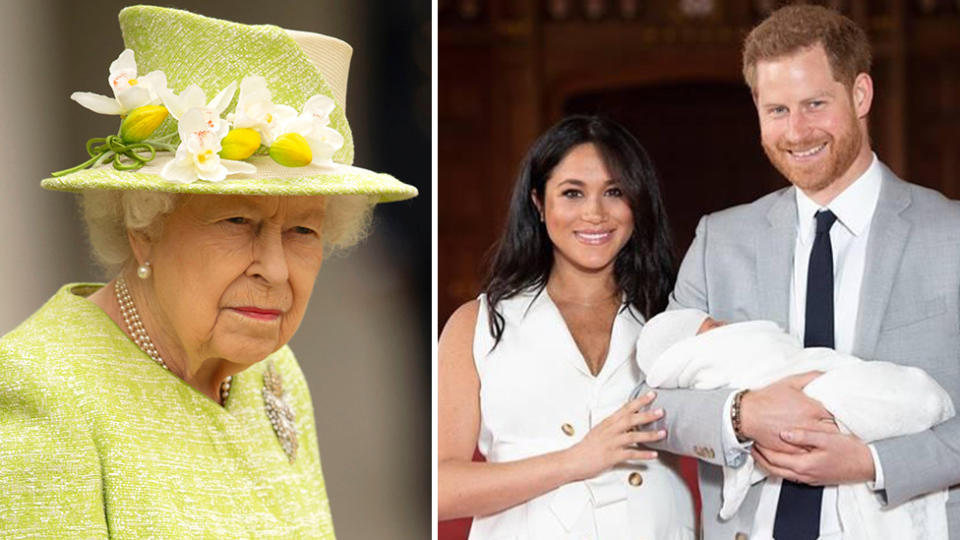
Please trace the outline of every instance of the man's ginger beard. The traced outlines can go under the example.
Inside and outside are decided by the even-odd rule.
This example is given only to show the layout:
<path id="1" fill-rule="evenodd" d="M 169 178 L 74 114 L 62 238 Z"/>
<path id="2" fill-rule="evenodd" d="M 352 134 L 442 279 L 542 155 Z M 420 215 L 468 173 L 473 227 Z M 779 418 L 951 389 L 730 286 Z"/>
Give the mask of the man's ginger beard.
<path id="1" fill-rule="evenodd" d="M 849 169 L 858 156 L 863 141 L 863 137 L 855 111 L 851 108 L 849 120 L 844 131 L 835 138 L 828 133 L 820 132 L 798 142 L 788 143 L 781 138 L 773 147 L 762 141 L 762 146 L 771 163 L 793 184 L 807 193 L 816 193 L 828 187 Z M 830 144 L 820 152 L 830 152 L 827 156 L 811 164 L 802 164 L 794 162 L 787 151 L 792 150 L 802 151 L 817 147 L 825 142 Z"/>

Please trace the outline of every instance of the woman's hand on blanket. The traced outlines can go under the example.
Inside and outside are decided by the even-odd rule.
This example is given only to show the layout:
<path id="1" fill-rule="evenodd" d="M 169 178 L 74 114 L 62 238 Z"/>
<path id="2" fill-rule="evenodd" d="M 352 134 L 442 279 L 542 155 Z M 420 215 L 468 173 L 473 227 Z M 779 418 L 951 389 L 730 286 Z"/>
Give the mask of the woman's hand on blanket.
<path id="1" fill-rule="evenodd" d="M 830 426 L 821 424 L 820 428 L 812 430 L 794 429 L 782 432 L 781 436 L 788 444 L 804 447 L 804 451 L 800 453 L 784 453 L 754 445 L 752 453 L 756 462 L 774 476 L 779 476 L 797 482 L 812 485 L 834 485 L 875 481 L 875 474 L 873 457 L 867 445 L 855 436 L 840 433 L 834 425 Z"/>
<path id="2" fill-rule="evenodd" d="M 762 447 L 784 453 L 798 453 L 804 450 L 801 447 L 783 440 L 780 435 L 784 430 L 797 428 L 816 429 L 823 419 L 828 418 L 832 419 L 832 415 L 817 401 L 805 395 L 802 390 L 808 383 L 823 373 L 818 371 L 813 371 L 787 377 L 756 390 L 751 390 L 743 396 L 741 404 L 741 433 Z"/>
<path id="3" fill-rule="evenodd" d="M 645 409 L 655 399 L 655 393 L 651 392 L 629 402 L 597 425 L 579 442 L 565 451 L 566 466 L 576 480 L 592 478 L 615 465 L 628 460 L 641 460 L 656 459 L 657 452 L 638 447 L 638 445 L 663 439 L 666 435 L 665 430 L 641 430 L 642 427 L 663 418 L 663 409 Z"/>

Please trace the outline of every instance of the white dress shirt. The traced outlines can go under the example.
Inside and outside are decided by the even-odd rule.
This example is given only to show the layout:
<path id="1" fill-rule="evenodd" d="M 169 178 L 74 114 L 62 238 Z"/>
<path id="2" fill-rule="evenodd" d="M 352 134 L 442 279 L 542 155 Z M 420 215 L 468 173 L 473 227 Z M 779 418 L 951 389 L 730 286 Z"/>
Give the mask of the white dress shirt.
<path id="1" fill-rule="evenodd" d="M 804 333 L 806 288 L 810 252 L 814 241 L 816 224 L 815 214 L 822 209 L 829 209 L 838 217 L 830 231 L 833 258 L 834 286 L 834 321 L 835 350 L 849 354 L 853 349 L 870 226 L 879 198 L 881 186 L 881 174 L 877 157 L 873 155 L 871 164 L 862 175 L 823 208 L 799 190 L 795 190 L 798 213 L 797 234 L 794 249 L 794 262 L 790 288 L 789 332 L 802 341 Z M 771 538 L 782 480 L 778 478 L 770 478 L 763 486 L 751 538 Z M 823 491 L 820 530 L 820 540 L 840 538 L 841 530 L 837 512 L 837 486 L 826 486 Z M 724 409 L 724 454 L 730 462 L 732 457 L 750 451 L 751 443 L 742 444 L 737 441 L 730 420 L 731 395 Z M 874 446 L 869 445 L 874 461 L 876 476 L 872 488 L 876 490 L 883 489 L 883 474 Z"/>

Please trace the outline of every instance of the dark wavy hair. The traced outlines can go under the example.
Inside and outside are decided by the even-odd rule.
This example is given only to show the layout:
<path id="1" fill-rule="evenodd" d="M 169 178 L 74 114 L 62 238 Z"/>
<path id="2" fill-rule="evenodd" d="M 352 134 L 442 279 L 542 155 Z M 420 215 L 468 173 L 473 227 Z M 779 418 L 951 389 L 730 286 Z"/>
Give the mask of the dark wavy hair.
<path id="1" fill-rule="evenodd" d="M 655 170 L 644 148 L 626 128 L 609 118 L 580 115 L 567 117 L 552 127 L 536 140 L 526 155 L 512 194 L 505 230 L 493 249 L 488 271 L 482 288 L 487 297 L 490 332 L 498 345 L 504 331 L 505 321 L 496 308 L 500 301 L 530 289 L 543 290 L 554 262 L 553 246 L 531 196 L 543 201 L 544 187 L 555 166 L 576 146 L 589 143 L 596 145 L 610 174 L 616 179 L 633 215 L 634 229 L 629 240 L 618 254 L 614 263 L 614 277 L 625 298 L 623 309 L 631 307 L 648 319 L 665 308 L 675 277 L 675 262 L 671 236 Z"/>

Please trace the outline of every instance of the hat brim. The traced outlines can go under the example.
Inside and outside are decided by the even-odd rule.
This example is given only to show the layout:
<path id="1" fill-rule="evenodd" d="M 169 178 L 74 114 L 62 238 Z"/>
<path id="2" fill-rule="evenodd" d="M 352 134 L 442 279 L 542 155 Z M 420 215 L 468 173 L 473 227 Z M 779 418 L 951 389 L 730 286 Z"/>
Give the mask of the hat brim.
<path id="1" fill-rule="evenodd" d="M 401 182 L 389 174 L 379 173 L 353 166 L 338 164 L 327 166 L 283 167 L 266 156 L 255 156 L 245 160 L 258 167 L 255 175 L 234 174 L 219 182 L 199 180 L 191 183 L 173 183 L 159 175 L 162 168 L 173 156 L 168 153 L 158 153 L 156 158 L 147 165 L 135 171 L 120 171 L 109 165 L 83 170 L 60 177 L 45 178 L 40 185 L 47 189 L 60 191 L 79 192 L 89 190 L 110 190 L 153 191 L 179 193 L 296 196 L 333 195 L 368 195 L 378 197 L 378 202 L 394 202 L 418 196 L 418 188 Z"/>

